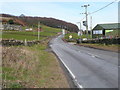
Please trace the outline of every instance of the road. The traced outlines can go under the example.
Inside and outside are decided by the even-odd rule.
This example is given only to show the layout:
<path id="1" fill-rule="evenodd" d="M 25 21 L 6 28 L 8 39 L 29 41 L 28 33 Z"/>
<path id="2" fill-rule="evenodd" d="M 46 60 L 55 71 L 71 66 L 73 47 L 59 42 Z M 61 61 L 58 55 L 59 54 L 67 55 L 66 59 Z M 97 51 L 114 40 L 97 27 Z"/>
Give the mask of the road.
<path id="1" fill-rule="evenodd" d="M 50 45 L 52 49 L 56 54 L 60 60 L 64 65 L 69 72 L 71 76 L 74 80 L 74 82 L 77 86 L 79 88 L 118 88 L 118 53 L 114 52 L 107 51 L 90 48 L 85 47 L 81 46 L 74 45 L 67 43 L 63 42 L 61 38 L 62 38 L 62 36 L 58 36 L 58 37 L 51 40 Z"/>

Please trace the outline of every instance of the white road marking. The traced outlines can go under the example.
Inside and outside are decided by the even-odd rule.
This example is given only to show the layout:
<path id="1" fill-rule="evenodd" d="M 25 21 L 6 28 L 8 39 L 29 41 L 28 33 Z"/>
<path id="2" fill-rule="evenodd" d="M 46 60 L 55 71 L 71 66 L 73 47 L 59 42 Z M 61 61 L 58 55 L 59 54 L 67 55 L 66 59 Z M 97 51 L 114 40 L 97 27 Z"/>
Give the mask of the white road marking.
<path id="1" fill-rule="evenodd" d="M 76 77 L 73 73 L 64 62 L 61 57 L 62 57 L 62 54 L 59 53 L 58 50 L 54 49 L 54 50 L 56 53 L 58 57 L 66 68 L 72 77 L 75 81 L 75 83 L 76 83 L 78 87 L 82 89 L 83 87 L 84 86 L 80 85 L 76 78 Z M 67 48 L 68 48 L 68 47 L 67 46 Z"/>
<path id="2" fill-rule="evenodd" d="M 75 79 L 76 82 L 79 87 L 79 88 L 83 88 L 83 86 L 78 83 L 77 79 Z"/>
<path id="3" fill-rule="evenodd" d="M 100 57 L 100 56 L 92 54 L 93 53 L 86 53 L 89 55 L 93 57 Z"/>
<path id="4" fill-rule="evenodd" d="M 76 77 L 75 76 L 65 63 L 63 62 L 62 58 L 59 57 L 59 58 L 68 71 L 71 75 L 79 87 L 79 88 L 83 88 L 83 86 L 78 83 Z"/>
<path id="5" fill-rule="evenodd" d="M 65 63 L 63 62 L 62 58 L 59 57 L 64 66 L 65 66 L 71 75 L 72 75 L 73 79 L 77 78 L 75 76 Z"/>
<path id="6" fill-rule="evenodd" d="M 79 87 L 82 88 L 83 88 L 82 85 L 78 84 Z"/>

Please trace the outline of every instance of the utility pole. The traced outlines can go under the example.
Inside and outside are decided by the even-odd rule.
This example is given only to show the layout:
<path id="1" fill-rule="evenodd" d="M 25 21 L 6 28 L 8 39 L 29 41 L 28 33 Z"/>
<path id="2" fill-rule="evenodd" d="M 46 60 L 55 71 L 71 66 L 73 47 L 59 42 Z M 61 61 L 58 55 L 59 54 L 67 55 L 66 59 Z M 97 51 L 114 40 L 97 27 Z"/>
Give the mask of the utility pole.
<path id="1" fill-rule="evenodd" d="M 40 22 L 38 22 L 38 42 L 40 38 Z"/>
<path id="2" fill-rule="evenodd" d="M 82 40 L 82 33 L 81 22 L 79 22 L 80 26 L 80 44 Z"/>
<path id="3" fill-rule="evenodd" d="M 85 13 L 84 13 L 86 16 L 86 32 L 87 30 L 86 35 L 87 39 L 88 37 L 88 16 L 87 7 L 90 6 L 89 3 L 88 5 L 84 5 L 80 7 L 85 7 Z"/>
<path id="4" fill-rule="evenodd" d="M 80 33 L 80 39 L 82 40 L 82 28 L 81 28 L 81 21 L 80 22 L 76 22 L 80 24 L 80 28 L 78 33 Z M 78 35 L 79 35 L 79 34 Z"/>
<path id="5" fill-rule="evenodd" d="M 91 22 L 90 20 L 90 25 L 91 35 L 91 39 L 92 37 L 92 15 L 90 18 Z"/>

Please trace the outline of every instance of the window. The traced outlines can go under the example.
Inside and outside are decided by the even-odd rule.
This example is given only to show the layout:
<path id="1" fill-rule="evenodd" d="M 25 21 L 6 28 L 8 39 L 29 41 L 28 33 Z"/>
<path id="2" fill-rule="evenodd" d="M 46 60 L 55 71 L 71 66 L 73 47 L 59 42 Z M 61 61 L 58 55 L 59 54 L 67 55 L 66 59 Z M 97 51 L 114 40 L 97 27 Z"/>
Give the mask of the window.
<path id="1" fill-rule="evenodd" d="M 93 34 L 103 34 L 103 31 L 101 30 L 97 30 L 93 31 Z"/>

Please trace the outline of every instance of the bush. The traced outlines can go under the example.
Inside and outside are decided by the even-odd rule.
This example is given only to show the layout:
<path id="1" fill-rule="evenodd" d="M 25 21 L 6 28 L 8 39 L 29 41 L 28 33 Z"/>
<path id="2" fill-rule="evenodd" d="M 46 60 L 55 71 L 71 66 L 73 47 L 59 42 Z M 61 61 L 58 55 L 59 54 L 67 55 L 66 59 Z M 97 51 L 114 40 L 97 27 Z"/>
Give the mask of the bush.
<path id="1" fill-rule="evenodd" d="M 11 18 L 8 22 L 10 24 L 14 24 L 14 22 Z"/>

